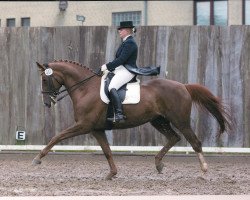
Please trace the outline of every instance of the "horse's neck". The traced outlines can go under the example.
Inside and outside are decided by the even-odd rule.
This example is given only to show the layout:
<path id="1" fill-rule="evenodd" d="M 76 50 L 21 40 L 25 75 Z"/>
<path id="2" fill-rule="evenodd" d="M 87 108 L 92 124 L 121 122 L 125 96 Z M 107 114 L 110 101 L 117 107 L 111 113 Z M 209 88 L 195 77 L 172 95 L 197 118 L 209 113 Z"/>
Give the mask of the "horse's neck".
<path id="1" fill-rule="evenodd" d="M 81 81 L 89 77 L 93 74 L 91 71 L 84 67 L 78 66 L 70 65 L 66 67 L 65 66 L 61 68 L 63 70 L 61 70 L 64 77 L 64 83 L 65 87 L 70 87 L 75 84 L 76 84 Z"/>
<path id="2" fill-rule="evenodd" d="M 64 86 L 67 88 L 69 88 L 69 91 L 76 91 L 80 90 L 81 91 L 79 95 L 79 92 L 69 92 L 70 97 L 71 95 L 72 101 L 75 97 L 76 96 L 85 94 L 89 94 L 88 93 L 90 90 L 97 91 L 98 85 L 100 85 L 98 79 L 100 79 L 101 78 L 96 76 L 92 77 L 95 74 L 88 68 L 83 66 L 71 65 L 65 65 L 65 64 L 61 66 L 61 72 L 64 77 Z"/>

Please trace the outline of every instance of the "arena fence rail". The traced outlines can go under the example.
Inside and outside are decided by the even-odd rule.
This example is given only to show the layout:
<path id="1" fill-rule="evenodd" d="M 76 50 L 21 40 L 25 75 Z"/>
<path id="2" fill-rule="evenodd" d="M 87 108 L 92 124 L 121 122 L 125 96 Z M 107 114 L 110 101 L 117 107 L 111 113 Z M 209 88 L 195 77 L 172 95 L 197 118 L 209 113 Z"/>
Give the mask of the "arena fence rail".
<path id="1" fill-rule="evenodd" d="M 111 146 L 111 150 L 114 152 L 126 152 L 130 153 L 139 152 L 156 152 L 161 150 L 162 146 Z M 250 148 L 225 147 L 203 147 L 203 152 L 206 153 L 250 153 Z M 38 151 L 42 150 L 45 146 L 46 145 L 0 145 L 0 151 Z M 59 145 L 55 145 L 52 149 L 52 151 L 102 151 L 102 150 L 100 146 L 81 146 Z M 180 152 L 188 154 L 189 153 L 194 153 L 194 150 L 190 147 L 172 147 L 169 152 L 176 152 L 176 153 Z"/>

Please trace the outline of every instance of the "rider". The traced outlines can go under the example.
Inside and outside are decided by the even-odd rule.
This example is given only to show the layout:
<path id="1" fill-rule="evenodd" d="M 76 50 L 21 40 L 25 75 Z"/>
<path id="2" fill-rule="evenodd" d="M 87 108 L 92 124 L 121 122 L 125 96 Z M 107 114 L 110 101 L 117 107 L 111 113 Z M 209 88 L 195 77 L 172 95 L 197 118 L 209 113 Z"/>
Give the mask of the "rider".
<path id="1" fill-rule="evenodd" d="M 123 112 L 122 104 L 119 96 L 117 92 L 120 87 L 127 83 L 131 80 L 137 75 L 158 75 L 160 72 L 160 67 L 137 67 L 136 62 L 137 57 L 138 53 L 138 47 L 132 35 L 132 34 L 136 32 L 135 26 L 134 26 L 132 21 L 121 21 L 118 30 L 119 34 L 123 41 L 116 53 L 114 61 L 108 63 L 101 66 L 101 72 L 106 70 L 111 71 L 115 71 L 115 75 L 112 79 L 108 88 L 112 103 L 114 107 L 115 118 L 106 118 L 110 121 L 117 122 L 123 121 L 126 118 Z"/>
<path id="2" fill-rule="evenodd" d="M 101 66 L 101 71 L 109 70 L 111 72 L 115 70 L 115 75 L 112 79 L 108 88 L 110 94 L 112 105 L 113 103 L 115 114 L 115 118 L 109 118 L 106 120 L 117 122 L 124 121 L 125 117 L 126 118 L 123 112 L 122 104 L 119 96 L 117 92 L 119 88 L 134 78 L 136 74 L 131 72 L 130 73 L 131 69 L 137 68 L 136 61 L 138 52 L 138 48 L 136 43 L 132 35 L 135 31 L 135 27 L 132 21 L 121 21 L 118 30 L 119 34 L 123 41 L 116 53 L 115 58 L 112 62 L 110 62 Z"/>

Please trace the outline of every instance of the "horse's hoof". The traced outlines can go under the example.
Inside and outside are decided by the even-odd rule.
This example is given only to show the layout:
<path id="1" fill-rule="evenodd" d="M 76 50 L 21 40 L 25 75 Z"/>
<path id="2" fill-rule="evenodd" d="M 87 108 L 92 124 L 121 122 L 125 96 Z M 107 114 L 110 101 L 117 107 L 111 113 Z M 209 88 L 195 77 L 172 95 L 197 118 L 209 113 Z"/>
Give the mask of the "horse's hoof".
<path id="1" fill-rule="evenodd" d="M 110 173 L 106 176 L 105 180 L 112 180 L 112 178 L 116 178 L 115 174 L 116 175 L 117 174 Z"/>
<path id="2" fill-rule="evenodd" d="M 164 164 L 162 162 L 156 166 L 156 168 L 159 174 L 162 174 L 162 169 L 163 171 Z"/>
<path id="3" fill-rule="evenodd" d="M 41 160 L 33 159 L 32 164 L 35 165 L 41 164 Z"/>
<path id="4" fill-rule="evenodd" d="M 203 163 L 201 166 L 201 170 L 205 173 L 208 171 L 208 167 L 207 163 Z"/>

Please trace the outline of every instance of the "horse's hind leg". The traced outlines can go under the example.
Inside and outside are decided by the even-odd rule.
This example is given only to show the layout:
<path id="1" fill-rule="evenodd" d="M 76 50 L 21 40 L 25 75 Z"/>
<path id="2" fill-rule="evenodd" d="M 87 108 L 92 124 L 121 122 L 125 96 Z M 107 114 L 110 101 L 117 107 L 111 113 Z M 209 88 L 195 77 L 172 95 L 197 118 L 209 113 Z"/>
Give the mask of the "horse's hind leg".
<path id="1" fill-rule="evenodd" d="M 111 180 L 117 173 L 117 169 L 114 163 L 111 150 L 105 133 L 104 131 L 100 131 L 96 132 L 93 132 L 93 136 L 96 138 L 104 153 L 104 154 L 108 161 L 110 168 L 110 173 L 106 176 L 106 180 Z"/>
<path id="2" fill-rule="evenodd" d="M 166 153 L 179 141 L 180 141 L 180 137 L 172 128 L 169 121 L 168 121 L 163 117 L 158 117 L 158 118 L 150 122 L 157 130 L 165 136 L 168 140 L 167 144 L 165 145 L 155 157 L 155 162 L 156 168 L 159 173 L 161 173 L 164 166 L 164 165 L 162 162 L 162 160 Z"/>
<path id="3" fill-rule="evenodd" d="M 181 127 L 182 128 L 179 128 L 177 127 L 187 140 L 191 145 L 195 152 L 196 152 L 200 163 L 201 169 L 203 172 L 207 172 L 208 166 L 203 155 L 201 142 L 199 140 L 191 128 L 189 124 L 189 122 L 185 127 L 184 124 L 186 123 L 183 123 Z"/>

